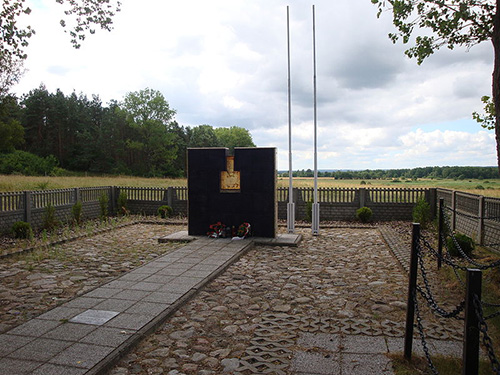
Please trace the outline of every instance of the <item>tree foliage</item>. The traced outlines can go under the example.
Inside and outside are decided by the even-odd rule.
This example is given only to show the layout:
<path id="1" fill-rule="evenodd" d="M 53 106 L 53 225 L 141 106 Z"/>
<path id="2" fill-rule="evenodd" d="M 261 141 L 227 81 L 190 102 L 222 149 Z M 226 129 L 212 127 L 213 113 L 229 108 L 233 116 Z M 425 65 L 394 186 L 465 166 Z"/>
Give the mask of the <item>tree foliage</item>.
<path id="1" fill-rule="evenodd" d="M 484 127 L 495 130 L 496 137 L 498 166 L 500 171 L 500 17 L 498 13 L 498 7 L 499 1 L 489 0 L 370 0 L 379 8 L 378 15 L 379 17 L 386 8 L 392 12 L 393 23 L 398 32 L 389 34 L 390 39 L 394 42 L 401 40 L 405 44 L 410 43 L 414 44 L 405 51 L 406 55 L 417 60 L 418 64 L 422 63 L 425 59 L 444 46 L 453 49 L 457 46 L 464 46 L 468 48 L 485 41 L 490 41 L 493 47 L 494 55 L 492 82 L 492 97 L 491 101 L 487 96 L 482 99 L 485 104 L 485 115 L 473 114 L 473 118 Z M 413 34 L 422 34 L 417 36 L 413 38 Z"/>
<path id="2" fill-rule="evenodd" d="M 29 44 L 29 39 L 35 34 L 35 30 L 30 26 L 20 26 L 19 19 L 23 16 L 28 16 L 33 11 L 25 4 L 25 0 L 2 0 L 0 11 L 0 97 L 6 94 L 12 85 L 18 82 L 23 73 L 23 61 L 27 58 L 26 49 Z M 80 47 L 87 34 L 95 34 L 95 26 L 105 30 L 111 30 L 112 18 L 120 9 L 121 4 L 112 0 L 55 0 L 65 7 L 64 11 L 66 18 L 60 21 L 61 26 L 69 33 L 71 44 L 76 48 Z"/>
<path id="3" fill-rule="evenodd" d="M 253 144 L 250 134 L 244 128 L 234 127 L 228 128 L 229 133 L 246 134 L 240 141 L 228 143 L 218 138 L 212 125 L 202 125 L 191 128 L 181 126 L 174 120 L 175 112 L 160 92 L 150 89 L 128 93 L 121 102 L 112 101 L 105 107 L 98 96 L 89 97 L 73 93 L 67 96 L 59 90 L 52 94 L 42 85 L 22 97 L 19 102 L 13 97 L 6 97 L 0 100 L 0 152 L 10 152 L 17 148 L 22 150 L 0 156 L 0 173 L 49 174 L 60 173 L 62 168 L 67 170 L 158 177 L 166 176 L 181 177 L 186 173 L 186 147 L 223 147 L 246 146 Z M 29 169 L 30 162 L 34 168 Z"/>
<path id="4" fill-rule="evenodd" d="M 417 58 L 419 65 L 437 50 L 444 46 L 453 49 L 457 46 L 465 46 L 470 47 L 483 41 L 492 39 L 494 20 L 496 13 L 496 3 L 492 0 L 487 1 L 483 0 L 370 0 L 379 7 L 378 17 L 388 7 L 393 13 L 393 23 L 399 32 L 389 34 L 390 39 L 395 42 L 401 39 L 405 44 L 410 42 L 416 29 L 420 32 L 423 28 L 432 30 L 432 35 L 419 35 L 414 40 L 414 46 L 409 48 L 405 53 L 410 57 Z"/>

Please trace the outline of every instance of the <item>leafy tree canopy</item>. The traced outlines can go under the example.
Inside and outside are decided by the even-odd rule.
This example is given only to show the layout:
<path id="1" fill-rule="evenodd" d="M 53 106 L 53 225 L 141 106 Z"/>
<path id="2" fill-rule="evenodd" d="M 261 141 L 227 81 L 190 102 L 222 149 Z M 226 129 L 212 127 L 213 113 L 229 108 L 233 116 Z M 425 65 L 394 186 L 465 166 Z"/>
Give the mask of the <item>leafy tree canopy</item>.
<path id="1" fill-rule="evenodd" d="M 35 34 L 35 30 L 30 26 L 23 27 L 19 26 L 19 18 L 30 14 L 32 10 L 25 4 L 26 0 L 2 0 L 0 11 L 0 96 L 5 95 L 13 84 L 17 83 L 23 73 L 23 62 L 27 57 L 25 50 L 29 43 L 29 39 Z M 79 48 L 88 34 L 94 34 L 96 26 L 107 31 L 111 30 L 112 18 L 120 9 L 120 2 L 113 0 L 54 0 L 64 7 L 64 13 L 66 18 L 61 20 L 60 24 L 70 36 L 70 41 L 74 48 Z"/>
<path id="2" fill-rule="evenodd" d="M 404 52 L 411 58 L 416 58 L 418 65 L 422 63 L 425 59 L 444 46 L 453 49 L 457 46 L 464 46 L 469 48 L 484 41 L 491 41 L 494 52 L 494 59 L 492 81 L 492 98 L 483 95 L 482 101 L 485 105 L 485 116 L 473 112 L 473 117 L 484 127 L 495 130 L 496 137 L 498 166 L 500 171 L 500 18 L 498 14 L 498 6 L 500 1 L 488 0 L 371 0 L 378 8 L 378 17 L 387 9 L 392 12 L 393 23 L 398 32 L 388 34 L 393 43 L 401 39 L 404 44 L 410 43 L 414 44 Z M 413 38 L 413 34 L 422 34 Z"/>
<path id="3" fill-rule="evenodd" d="M 228 148 L 233 151 L 235 147 L 256 147 L 252 139 L 251 135 L 247 129 L 241 127 L 233 126 L 228 128 L 223 127 L 214 129 L 214 131 L 221 145 Z"/>

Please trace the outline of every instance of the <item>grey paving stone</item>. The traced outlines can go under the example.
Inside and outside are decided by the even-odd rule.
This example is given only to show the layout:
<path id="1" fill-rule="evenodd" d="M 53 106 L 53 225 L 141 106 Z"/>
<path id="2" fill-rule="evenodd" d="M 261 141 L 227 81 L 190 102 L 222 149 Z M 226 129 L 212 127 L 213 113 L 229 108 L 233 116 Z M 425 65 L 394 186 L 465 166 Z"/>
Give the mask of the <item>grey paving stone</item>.
<path id="1" fill-rule="evenodd" d="M 162 269 L 157 272 L 156 275 L 171 276 L 177 276 L 181 275 L 189 269 L 190 267 L 173 268 L 172 265 L 169 265 L 169 266 Z"/>
<path id="2" fill-rule="evenodd" d="M 384 336 L 373 336 L 375 337 L 360 335 L 345 335 L 342 339 L 343 352 L 348 353 L 362 353 L 367 354 L 388 353 L 388 348 Z"/>
<path id="3" fill-rule="evenodd" d="M 27 374 L 43 364 L 41 362 L 37 362 L 8 358 L 0 358 L 0 374 L 11 375 L 20 375 Z"/>
<path id="4" fill-rule="evenodd" d="M 81 375 L 85 374 L 88 370 L 84 368 L 79 368 L 68 366 L 57 365 L 51 364 L 44 364 L 31 373 L 31 375 Z"/>
<path id="5" fill-rule="evenodd" d="M 209 276 L 214 271 L 212 270 L 195 270 L 191 269 L 182 274 L 182 277 L 188 277 L 199 278 L 200 280 Z"/>
<path id="6" fill-rule="evenodd" d="M 191 290 L 192 288 L 198 284 L 198 282 L 193 281 L 192 283 L 188 284 L 167 284 L 159 288 L 157 292 L 170 293 L 183 295 L 184 294 Z"/>
<path id="7" fill-rule="evenodd" d="M 112 281 L 109 283 L 105 284 L 106 289 L 107 288 L 122 289 L 122 290 L 127 289 L 134 285 L 137 282 L 133 281 L 127 281 L 118 279 L 113 281 Z"/>
<path id="8" fill-rule="evenodd" d="M 83 297 L 78 297 L 64 304 L 65 307 L 90 309 L 97 305 L 105 300 L 104 298 L 81 296 Z"/>
<path id="9" fill-rule="evenodd" d="M 87 309 L 83 308 L 73 308 L 67 307 L 64 305 L 55 308 L 39 316 L 38 319 L 50 320 L 59 321 L 64 320 L 68 320 L 81 313 Z"/>
<path id="10" fill-rule="evenodd" d="M 144 282 L 153 283 L 163 283 L 163 284 L 167 283 L 175 278 L 175 276 L 168 276 L 159 274 L 156 274 L 149 276 L 143 280 Z"/>
<path id="11" fill-rule="evenodd" d="M 115 299 L 123 299 L 127 300 L 138 301 L 143 299 L 151 293 L 151 292 L 146 291 L 134 290 L 124 290 L 114 296 Z"/>
<path id="12" fill-rule="evenodd" d="M 432 354 L 438 354 L 447 356 L 451 356 L 459 358 L 462 358 L 463 350 L 463 342 L 459 341 L 453 341 L 433 340 L 429 340 L 430 348 Z"/>
<path id="13" fill-rule="evenodd" d="M 123 329 L 138 330 L 151 321 L 152 318 L 151 315 L 135 314 L 122 313 L 116 317 L 105 324 L 106 327 L 122 328 Z"/>
<path id="14" fill-rule="evenodd" d="M 148 274 L 144 273 L 135 272 L 136 270 L 129 272 L 119 278 L 119 280 L 124 281 L 141 281 L 148 277 Z"/>
<path id="15" fill-rule="evenodd" d="M 157 316 L 171 305 L 168 303 L 159 303 L 144 301 L 140 301 L 135 304 L 124 312 L 134 314 L 140 314 Z"/>
<path id="16" fill-rule="evenodd" d="M 344 353 L 342 356 L 342 373 L 352 375 L 365 375 L 369 374 L 386 375 L 393 375 L 392 364 L 388 357 L 382 354 L 356 354 Z"/>
<path id="17" fill-rule="evenodd" d="M 9 334 L 35 337 L 39 337 L 59 326 L 61 323 L 57 321 L 38 319 L 33 319 L 13 329 L 8 332 Z"/>
<path id="18" fill-rule="evenodd" d="M 86 297 L 90 297 L 107 298 L 113 297 L 115 295 L 120 292 L 120 290 L 115 288 L 100 287 L 98 288 L 85 294 Z M 123 277 L 127 276 L 128 275 L 124 275 Z"/>
<path id="19" fill-rule="evenodd" d="M 88 335 L 81 339 L 80 342 L 90 344 L 94 344 L 104 346 L 110 346 L 116 348 L 128 339 L 135 332 L 117 328 L 103 327 L 99 327 Z"/>
<path id="20" fill-rule="evenodd" d="M 114 348 L 107 346 L 101 346 L 90 344 L 76 343 L 63 351 L 49 361 L 49 363 L 69 366 L 89 369 L 99 362 L 114 350 Z"/>
<path id="21" fill-rule="evenodd" d="M 95 310 L 102 310 L 109 311 L 122 312 L 126 310 L 132 306 L 136 301 L 132 300 L 120 299 L 115 298 L 111 298 L 99 304 L 94 307 Z"/>
<path id="22" fill-rule="evenodd" d="M 35 361 L 45 362 L 49 360 L 56 355 L 68 347 L 73 344 L 71 342 L 65 341 L 46 339 L 38 338 L 19 349 L 9 354 L 10 358 L 22 359 L 26 360 Z"/>
<path id="23" fill-rule="evenodd" d="M 341 375 L 341 369 L 339 363 L 339 354 L 334 353 L 330 354 L 326 354 L 309 352 L 298 351 L 294 353 L 291 364 L 291 368 L 293 372 L 302 373 L 324 375 Z M 348 372 L 343 373 L 352 375 Z"/>
<path id="24" fill-rule="evenodd" d="M 135 284 L 128 289 L 132 290 L 136 290 L 151 291 L 155 291 L 159 289 L 163 284 L 162 283 L 158 283 L 141 281 Z"/>
<path id="25" fill-rule="evenodd" d="M 404 351 L 404 338 L 399 338 L 387 337 L 386 340 L 389 352 L 392 353 L 403 353 Z M 414 338 L 413 341 L 412 348 L 412 352 L 418 354 L 418 355 L 422 355 L 424 354 L 421 342 L 421 340 L 419 339 Z"/>
<path id="26" fill-rule="evenodd" d="M 75 342 L 86 336 L 91 332 L 96 329 L 96 326 L 84 324 L 70 323 L 65 323 L 50 331 L 45 334 L 42 338 L 48 338 Z"/>
<path id="27" fill-rule="evenodd" d="M 70 320 L 71 323 L 76 323 L 96 325 L 101 325 L 105 323 L 120 313 L 115 311 L 97 310 L 91 309 L 83 312 Z M 119 300 L 122 301 L 124 300 Z"/>
<path id="28" fill-rule="evenodd" d="M 0 337 L 0 357 L 5 356 L 14 351 L 20 348 L 33 341 L 36 338 L 32 337 L 18 336 L 7 334 L 2 334 Z"/>
<path id="29" fill-rule="evenodd" d="M 178 293 L 170 292 L 166 291 L 168 292 L 154 292 L 150 294 L 146 297 L 142 299 L 142 301 L 149 302 L 154 302 L 167 304 L 171 304 L 175 302 L 180 298 L 182 297 L 184 293 Z"/>
<path id="30" fill-rule="evenodd" d="M 319 348 L 333 352 L 338 352 L 340 348 L 340 336 L 336 334 L 316 333 L 302 333 L 299 337 L 297 341 L 297 345 L 306 348 Z"/>

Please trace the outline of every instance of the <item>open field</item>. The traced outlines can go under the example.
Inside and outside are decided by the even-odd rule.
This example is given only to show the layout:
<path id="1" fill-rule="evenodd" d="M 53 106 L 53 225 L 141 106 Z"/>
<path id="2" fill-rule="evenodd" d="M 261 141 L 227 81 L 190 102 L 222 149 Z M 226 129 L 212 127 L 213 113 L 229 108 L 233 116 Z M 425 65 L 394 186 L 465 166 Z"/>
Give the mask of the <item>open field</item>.
<path id="1" fill-rule="evenodd" d="M 107 186 L 152 187 L 186 186 L 186 179 L 157 178 L 146 178 L 127 176 L 81 177 L 39 177 L 12 175 L 0 175 L 0 192 L 31 190 L 58 189 L 80 187 Z M 332 178 L 318 178 L 318 186 L 323 188 L 344 187 L 356 188 L 363 187 L 391 187 L 395 188 L 414 187 L 420 188 L 437 187 L 464 191 L 485 196 L 500 197 L 500 179 L 482 180 L 425 179 L 411 180 L 336 180 Z M 293 178 L 294 187 L 313 187 L 313 178 Z M 288 187 L 288 178 L 278 177 L 278 187 Z"/>

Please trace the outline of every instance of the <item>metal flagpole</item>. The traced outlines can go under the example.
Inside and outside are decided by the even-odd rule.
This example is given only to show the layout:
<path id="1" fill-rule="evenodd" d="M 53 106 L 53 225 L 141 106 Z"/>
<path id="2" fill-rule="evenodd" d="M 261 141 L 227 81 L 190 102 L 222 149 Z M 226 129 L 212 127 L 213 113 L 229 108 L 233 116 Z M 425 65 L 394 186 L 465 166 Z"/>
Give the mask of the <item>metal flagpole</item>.
<path id="1" fill-rule="evenodd" d="M 313 80 L 314 102 L 314 202 L 312 208 L 312 235 L 319 235 L 319 212 L 318 193 L 317 180 L 318 176 L 317 163 L 317 98 L 316 91 L 317 93 L 316 80 L 316 51 L 315 28 L 315 7 L 316 6 L 312 5 L 313 21 Z"/>
<path id="2" fill-rule="evenodd" d="M 293 199 L 293 182 L 292 159 L 292 138 L 291 134 L 292 130 L 291 125 L 291 90 L 290 55 L 290 43 L 289 20 L 289 6 L 287 6 L 287 36 L 288 58 L 288 119 L 289 141 L 289 202 L 287 205 L 287 227 L 288 233 L 294 233 L 295 229 L 295 205 Z"/>

